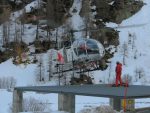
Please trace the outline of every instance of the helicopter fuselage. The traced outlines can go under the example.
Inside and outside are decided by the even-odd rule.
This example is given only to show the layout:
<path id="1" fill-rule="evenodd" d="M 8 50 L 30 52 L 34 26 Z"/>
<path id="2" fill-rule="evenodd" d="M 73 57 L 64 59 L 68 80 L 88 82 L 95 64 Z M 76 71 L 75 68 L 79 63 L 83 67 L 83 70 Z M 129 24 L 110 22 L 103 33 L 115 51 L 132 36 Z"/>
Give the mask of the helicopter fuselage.
<path id="1" fill-rule="evenodd" d="M 74 41 L 69 49 L 66 49 L 66 56 L 67 62 L 75 61 L 76 62 L 82 62 L 95 61 L 99 60 L 105 55 L 105 51 L 104 48 L 101 43 L 93 39 L 81 38 L 79 39 L 78 39 Z"/>

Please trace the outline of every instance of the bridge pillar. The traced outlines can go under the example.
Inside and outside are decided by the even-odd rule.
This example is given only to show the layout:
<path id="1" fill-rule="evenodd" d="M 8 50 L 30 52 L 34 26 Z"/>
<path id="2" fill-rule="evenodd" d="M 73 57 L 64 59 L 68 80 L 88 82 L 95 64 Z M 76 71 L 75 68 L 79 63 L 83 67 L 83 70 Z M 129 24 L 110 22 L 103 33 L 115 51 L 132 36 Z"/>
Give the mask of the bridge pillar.
<path id="1" fill-rule="evenodd" d="M 14 89 L 13 94 L 13 113 L 23 112 L 21 111 L 23 111 L 22 106 L 23 95 L 22 91 L 19 91 Z"/>
<path id="2" fill-rule="evenodd" d="M 117 111 L 120 111 L 121 109 L 121 99 L 117 98 L 110 98 L 110 107 L 111 105 L 113 109 Z"/>
<path id="3" fill-rule="evenodd" d="M 71 113 L 75 113 L 75 95 L 71 94 L 58 94 L 58 110 L 61 111 L 65 111 Z"/>

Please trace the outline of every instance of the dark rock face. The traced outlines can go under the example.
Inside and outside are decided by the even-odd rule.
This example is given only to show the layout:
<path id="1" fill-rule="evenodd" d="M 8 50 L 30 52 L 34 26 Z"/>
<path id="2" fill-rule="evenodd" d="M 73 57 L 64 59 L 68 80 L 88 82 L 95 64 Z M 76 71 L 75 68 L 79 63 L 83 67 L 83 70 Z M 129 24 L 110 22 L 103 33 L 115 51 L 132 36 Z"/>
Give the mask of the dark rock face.
<path id="1" fill-rule="evenodd" d="M 97 39 L 98 40 L 106 47 L 110 45 L 115 45 L 116 47 L 119 43 L 119 39 L 118 32 L 115 30 L 111 28 L 105 27 L 105 22 L 113 22 L 119 24 L 125 19 L 129 18 L 131 16 L 137 12 L 142 8 L 143 4 L 144 3 L 140 1 L 130 0 L 92 0 L 91 5 L 95 5 L 96 7 L 97 15 L 95 17 L 96 21 L 95 23 L 100 30 L 96 33 L 93 33 L 93 38 Z"/>
<path id="2" fill-rule="evenodd" d="M 97 15 L 94 17 L 97 19 L 103 19 L 104 23 L 105 22 L 109 21 L 110 16 L 109 11 L 110 13 L 110 7 L 106 1 L 105 0 L 101 1 L 103 0 L 93 0 L 92 5 L 95 5 L 96 7 Z"/>
<path id="3" fill-rule="evenodd" d="M 48 26 L 55 28 L 53 27 L 57 27 L 63 24 L 63 23 L 67 17 L 67 15 L 71 6 L 72 6 L 73 2 L 73 0 L 48 0 L 47 3 L 48 1 L 47 8 L 47 18 L 48 16 L 49 23 L 52 23 Z"/>
<path id="4" fill-rule="evenodd" d="M 92 34 L 93 38 L 101 42 L 104 46 L 104 47 L 108 47 L 110 45 L 118 46 L 119 42 L 118 38 L 119 40 L 118 32 L 119 31 L 117 31 L 112 28 L 104 27 L 105 28 L 100 28 L 97 32 L 93 32 Z"/>
<path id="5" fill-rule="evenodd" d="M 1 24 L 8 19 L 9 16 L 10 6 L 7 1 L 1 0 L 0 1 L 0 24 Z"/>
<path id="6" fill-rule="evenodd" d="M 97 9 L 96 10 L 97 12 L 96 19 L 103 19 L 104 22 L 113 22 L 119 24 L 123 21 L 123 20 L 128 18 L 137 12 L 142 8 L 143 4 L 144 3 L 140 1 L 130 0 L 93 0 L 92 3 L 92 5 L 96 5 Z"/>

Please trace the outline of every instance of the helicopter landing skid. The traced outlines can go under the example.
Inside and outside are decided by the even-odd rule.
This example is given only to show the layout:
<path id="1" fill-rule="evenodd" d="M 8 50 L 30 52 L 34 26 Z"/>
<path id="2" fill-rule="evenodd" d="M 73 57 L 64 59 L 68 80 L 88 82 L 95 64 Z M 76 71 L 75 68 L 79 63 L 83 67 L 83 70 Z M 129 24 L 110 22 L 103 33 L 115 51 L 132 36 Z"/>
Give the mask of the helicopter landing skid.
<path id="1" fill-rule="evenodd" d="M 82 62 L 78 63 L 67 63 L 62 65 L 58 64 L 56 67 L 55 73 L 54 71 L 53 74 L 64 73 L 65 72 L 74 71 L 76 73 L 81 73 L 93 71 L 100 70 L 99 66 L 97 62 L 95 62 L 91 61 L 93 62 L 80 63 Z"/>

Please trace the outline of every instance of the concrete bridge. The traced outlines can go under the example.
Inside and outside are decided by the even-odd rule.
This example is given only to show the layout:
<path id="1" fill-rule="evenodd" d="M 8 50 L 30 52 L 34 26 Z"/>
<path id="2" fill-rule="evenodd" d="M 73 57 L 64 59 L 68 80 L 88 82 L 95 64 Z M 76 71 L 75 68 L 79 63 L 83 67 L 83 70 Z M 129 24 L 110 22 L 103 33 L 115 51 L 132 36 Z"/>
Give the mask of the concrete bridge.
<path id="1" fill-rule="evenodd" d="M 103 97 L 110 98 L 110 104 L 115 110 L 120 111 L 121 109 L 121 100 L 124 99 L 125 93 L 125 87 L 112 87 L 106 84 L 102 84 L 100 85 L 75 85 L 57 86 L 41 86 L 23 87 L 18 87 L 14 88 L 13 97 L 13 113 L 15 113 L 22 112 L 22 108 L 23 92 L 26 91 L 38 92 L 51 93 L 58 93 L 58 110 L 61 111 L 66 111 L 70 113 L 75 113 L 75 95 L 94 96 L 99 97 Z M 150 96 L 150 86 L 131 85 L 127 88 L 126 99 L 128 99 L 145 98 L 149 98 Z"/>

